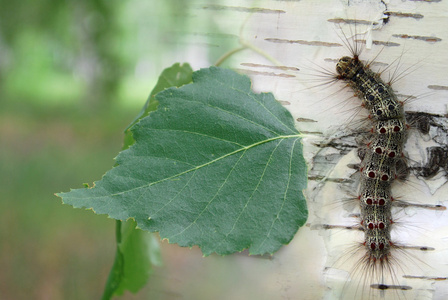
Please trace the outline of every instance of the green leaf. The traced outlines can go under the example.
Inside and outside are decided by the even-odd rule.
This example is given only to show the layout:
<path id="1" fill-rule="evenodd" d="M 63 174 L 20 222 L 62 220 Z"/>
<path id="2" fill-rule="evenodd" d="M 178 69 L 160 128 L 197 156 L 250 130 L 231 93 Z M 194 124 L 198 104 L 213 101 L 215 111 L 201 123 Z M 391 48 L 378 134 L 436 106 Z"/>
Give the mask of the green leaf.
<path id="1" fill-rule="evenodd" d="M 306 166 L 302 153 L 301 136 L 294 127 L 294 122 L 290 113 L 275 100 L 271 94 L 255 94 L 250 90 L 250 79 L 229 70 L 214 67 L 193 73 L 193 83 L 179 88 L 170 88 L 156 95 L 159 105 L 157 110 L 133 126 L 132 130 L 136 143 L 117 157 L 118 166 L 112 169 L 90 189 L 80 189 L 60 194 L 64 202 L 75 207 L 85 207 L 119 220 L 134 218 L 140 228 L 159 232 L 161 237 L 183 246 L 198 245 L 206 256 L 211 253 L 228 254 L 248 248 L 251 254 L 273 253 L 290 241 L 300 226 L 305 223 L 307 216 L 306 202 L 302 192 L 306 187 Z"/>
<path id="2" fill-rule="evenodd" d="M 159 77 L 156 85 L 151 92 L 145 104 L 140 112 L 136 117 L 129 125 L 125 130 L 125 134 L 123 150 L 124 150 L 131 146 L 134 142 L 130 128 L 135 124 L 141 119 L 149 114 L 150 112 L 155 111 L 158 105 L 158 101 L 155 99 L 155 95 L 160 92 L 167 88 L 172 87 L 178 87 L 192 82 L 192 75 L 193 71 L 190 65 L 186 64 L 180 65 L 179 63 L 175 63 L 174 65 L 168 68 L 164 69 Z"/>
<path id="3" fill-rule="evenodd" d="M 146 266 L 161 265 L 161 260 L 158 241 L 153 235 L 136 228 L 136 221 L 129 220 L 124 224 L 122 231 L 122 241 L 118 245 L 119 248 L 124 258 L 124 275 L 115 293 L 115 294 L 120 295 L 126 290 L 128 290 L 135 293 L 136 292 L 147 283 L 147 280 L 153 269 Z"/>
<path id="4" fill-rule="evenodd" d="M 117 221 L 117 250 L 115 260 L 108 279 L 102 299 L 111 299 L 113 295 L 122 295 L 126 289 L 134 293 L 140 290 L 147 282 L 153 270 L 153 265 L 161 265 L 160 250 L 158 241 L 154 235 L 136 228 L 136 222 L 131 219 L 124 223 Z"/>
<path id="5" fill-rule="evenodd" d="M 153 265 L 159 265 L 161 264 L 159 243 L 153 235 L 136 228 L 136 222 L 130 219 L 123 224 L 120 220 L 116 221 L 116 229 L 117 249 L 114 263 L 109 275 L 105 288 L 102 299 L 105 300 L 111 299 L 113 295 L 122 295 L 126 289 L 135 293 L 143 287 L 147 282 L 153 270 Z M 125 131 L 123 150 L 127 149 L 135 142 L 133 138 L 132 133 L 129 129 L 142 118 L 158 107 L 154 95 L 167 88 L 174 86 L 179 87 L 192 81 L 192 75 L 193 71 L 188 64 L 181 65 L 177 63 L 162 72 L 156 85 L 139 115 L 128 127 Z"/>

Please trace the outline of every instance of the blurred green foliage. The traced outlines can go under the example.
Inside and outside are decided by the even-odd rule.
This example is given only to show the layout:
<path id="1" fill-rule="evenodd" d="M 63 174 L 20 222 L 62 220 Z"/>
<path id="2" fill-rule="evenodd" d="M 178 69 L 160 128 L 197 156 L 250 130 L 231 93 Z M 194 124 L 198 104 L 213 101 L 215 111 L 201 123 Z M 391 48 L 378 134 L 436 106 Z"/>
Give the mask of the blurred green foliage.
<path id="1" fill-rule="evenodd" d="M 77 102 L 81 99 L 82 103 L 91 107 L 110 105 L 118 101 L 127 101 L 129 96 L 135 96 L 131 91 L 142 90 L 142 82 L 146 83 L 145 88 L 154 84 L 160 71 L 185 56 L 187 46 L 193 42 L 192 36 L 199 35 L 202 41 L 210 47 L 205 53 L 212 61 L 224 53 L 226 49 L 222 42 L 228 43 L 230 37 L 220 36 L 219 30 L 213 21 L 213 17 L 199 19 L 192 16 L 199 7 L 197 1 L 169 0 L 164 1 L 146 0 L 123 1 L 89 0 L 76 0 L 60 1 L 56 0 L 12 1 L 0 0 L 0 87 L 5 95 L 20 95 L 31 101 L 59 103 Z M 221 39 L 221 47 L 217 52 L 214 39 Z M 198 61 L 209 60 L 198 53 Z M 217 32 L 214 37 L 206 35 L 211 31 Z"/>
<path id="2" fill-rule="evenodd" d="M 86 90 L 83 96 L 88 95 L 91 101 L 102 101 L 115 93 L 121 76 L 127 70 L 118 48 L 114 46 L 121 36 L 120 25 L 117 17 L 120 10 L 119 1 L 105 1 L 97 0 L 65 1 L 47 0 L 25 1 L 7 1 L 1 0 L 0 25 L 3 48 L 8 55 L 2 55 L 1 67 L 0 71 L 5 79 L 6 91 L 19 92 L 25 96 L 33 95 L 38 98 L 44 95 L 46 91 L 51 91 L 53 98 L 78 96 L 84 87 Z M 32 83 L 27 85 L 23 81 Z"/>

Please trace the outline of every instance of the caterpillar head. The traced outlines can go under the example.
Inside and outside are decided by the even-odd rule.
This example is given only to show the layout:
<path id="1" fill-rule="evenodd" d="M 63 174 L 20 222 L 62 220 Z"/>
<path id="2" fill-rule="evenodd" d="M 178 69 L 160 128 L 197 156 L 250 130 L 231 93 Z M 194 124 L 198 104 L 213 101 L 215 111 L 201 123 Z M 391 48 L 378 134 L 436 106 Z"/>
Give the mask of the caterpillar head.
<path id="1" fill-rule="evenodd" d="M 338 74 L 339 74 L 338 79 L 348 80 L 352 80 L 359 71 L 363 69 L 363 65 L 356 55 L 355 57 L 343 56 L 338 62 L 336 66 L 336 70 Z"/>

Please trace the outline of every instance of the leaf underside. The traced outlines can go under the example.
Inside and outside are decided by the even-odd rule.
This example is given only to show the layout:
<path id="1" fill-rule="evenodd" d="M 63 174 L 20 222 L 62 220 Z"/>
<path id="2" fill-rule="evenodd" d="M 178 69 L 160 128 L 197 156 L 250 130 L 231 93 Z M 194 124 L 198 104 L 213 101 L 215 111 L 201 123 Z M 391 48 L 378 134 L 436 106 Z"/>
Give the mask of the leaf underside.
<path id="1" fill-rule="evenodd" d="M 306 175 L 307 169 L 302 153 L 301 137 L 295 128 L 293 119 L 289 112 L 277 102 L 271 94 L 256 94 L 251 91 L 251 84 L 248 78 L 226 69 L 211 67 L 193 73 L 193 83 L 179 88 L 171 88 L 157 94 L 158 108 L 131 128 L 136 144 L 117 155 L 117 166 L 108 172 L 93 188 L 73 190 L 59 194 L 65 203 L 79 208 L 85 207 L 119 220 L 135 219 L 139 228 L 150 231 L 158 231 L 161 237 L 183 246 L 199 245 L 205 255 L 215 252 L 219 254 L 229 254 L 248 248 L 251 254 L 273 253 L 290 241 L 298 229 L 307 220 L 307 209 L 302 190 L 306 188 Z"/>

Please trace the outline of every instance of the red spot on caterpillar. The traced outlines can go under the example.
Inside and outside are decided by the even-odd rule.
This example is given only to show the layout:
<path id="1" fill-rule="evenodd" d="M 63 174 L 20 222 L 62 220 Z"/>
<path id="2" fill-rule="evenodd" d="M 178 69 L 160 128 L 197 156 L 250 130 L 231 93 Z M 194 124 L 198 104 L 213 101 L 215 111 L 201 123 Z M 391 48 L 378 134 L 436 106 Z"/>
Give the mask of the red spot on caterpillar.
<path id="1" fill-rule="evenodd" d="M 386 129 L 383 127 L 382 127 L 379 132 L 383 134 L 386 133 Z"/>
<path id="2" fill-rule="evenodd" d="M 368 198 L 366 201 L 366 202 L 368 205 L 372 205 L 373 202 L 371 198 Z"/>
<path id="3" fill-rule="evenodd" d="M 370 248 L 372 249 L 370 250 L 375 250 L 376 248 L 376 247 L 375 243 L 371 243 Z"/>
<path id="4" fill-rule="evenodd" d="M 375 178 L 375 173 L 372 171 L 368 173 L 368 177 L 373 178 Z"/>
<path id="5" fill-rule="evenodd" d="M 389 179 L 389 176 L 385 174 L 381 177 L 381 180 L 386 181 Z"/>
<path id="6" fill-rule="evenodd" d="M 391 151 L 388 156 L 391 158 L 395 157 L 395 152 Z"/>
<path id="7" fill-rule="evenodd" d="M 395 126 L 393 130 L 395 132 L 399 132 L 400 131 L 400 127 L 399 126 Z"/>
<path id="8" fill-rule="evenodd" d="M 382 222 L 381 221 L 378 225 L 379 230 L 380 229 L 384 229 L 385 227 L 384 223 Z"/>
<path id="9" fill-rule="evenodd" d="M 369 223 L 368 226 L 368 228 L 372 230 L 374 227 L 373 223 Z"/>
<path id="10" fill-rule="evenodd" d="M 383 199 L 379 199 L 378 203 L 381 207 L 382 206 L 385 204 L 385 200 Z"/>
<path id="11" fill-rule="evenodd" d="M 379 249 L 382 250 L 384 249 L 384 244 L 382 243 L 379 244 Z"/>
<path id="12" fill-rule="evenodd" d="M 379 147 L 375 149 L 375 151 L 377 154 L 381 154 L 382 153 L 382 149 Z"/>

